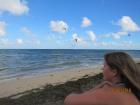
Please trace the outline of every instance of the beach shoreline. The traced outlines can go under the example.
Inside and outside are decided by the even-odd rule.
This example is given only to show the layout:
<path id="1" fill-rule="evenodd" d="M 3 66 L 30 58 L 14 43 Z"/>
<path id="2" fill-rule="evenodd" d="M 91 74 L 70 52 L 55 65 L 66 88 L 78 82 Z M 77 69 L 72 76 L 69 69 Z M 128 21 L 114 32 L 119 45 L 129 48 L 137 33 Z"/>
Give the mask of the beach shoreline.
<path id="1" fill-rule="evenodd" d="M 23 80 L 31 81 L 34 83 L 31 84 L 36 84 L 32 81 L 39 80 L 41 79 L 38 78 L 44 78 L 42 80 L 47 79 L 45 82 L 45 84 L 41 86 L 39 83 L 38 87 L 39 86 L 38 88 L 33 88 L 20 93 L 21 92 L 17 92 L 17 94 L 9 95 L 11 96 L 7 97 L 0 98 L 0 105 L 64 105 L 64 100 L 67 95 L 71 93 L 81 93 L 90 89 L 94 88 L 95 86 L 103 81 L 103 77 L 102 70 L 98 68 L 99 69 L 92 69 L 82 70 L 62 71 L 58 73 L 48 74 L 50 76 L 43 75 L 46 77 L 41 76 L 32 78 L 20 79 L 18 81 L 22 82 L 21 84 L 27 85 L 27 83 L 23 83 Z M 8 85 L 11 86 L 12 83 L 13 86 L 16 85 L 12 81 L 10 85 L 9 83 Z M 137 63 L 140 68 L 140 62 L 137 62 Z M 47 78 L 50 78 L 51 82 L 48 83 L 49 79 Z M 51 78 L 55 77 L 55 81 Z M 6 88 L 10 88 L 12 87 L 5 87 L 6 90 Z M 16 86 L 18 86 L 17 83 Z M 27 89 L 27 88 L 28 87 L 24 88 Z M 16 89 L 19 90 L 19 89 L 20 88 Z M 65 77 L 67 78 L 62 78 Z M 59 76 L 59 80 L 58 78 Z M 61 78 L 61 82 L 60 80 Z"/>
<path id="2" fill-rule="evenodd" d="M 84 76 L 94 76 L 102 72 L 101 67 L 97 67 L 99 68 L 92 68 L 77 70 L 73 69 L 73 70 L 55 71 L 57 72 L 48 73 L 40 75 L 25 77 L 19 77 L 14 79 L 8 80 L 0 81 L 0 90 L 3 90 L 1 91 L 0 92 L 0 98 L 8 97 L 14 95 L 26 92 L 27 91 L 29 91 L 33 89 L 42 89 L 48 84 L 56 85 L 58 84 L 62 84 L 66 82 L 71 80 L 74 81 L 79 79 L 83 77 Z"/>

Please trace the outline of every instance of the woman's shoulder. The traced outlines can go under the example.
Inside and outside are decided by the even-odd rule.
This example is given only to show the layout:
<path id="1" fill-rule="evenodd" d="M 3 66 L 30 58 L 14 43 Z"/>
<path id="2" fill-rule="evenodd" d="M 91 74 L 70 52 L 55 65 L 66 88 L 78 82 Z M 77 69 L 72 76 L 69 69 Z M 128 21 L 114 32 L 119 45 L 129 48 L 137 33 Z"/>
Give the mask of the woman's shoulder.
<path id="1" fill-rule="evenodd" d="M 81 105 L 94 104 L 96 105 L 100 104 L 116 105 L 131 105 L 132 103 L 132 102 L 135 103 L 137 102 L 133 102 L 135 101 L 135 96 L 134 98 L 132 94 L 125 93 L 121 92 L 123 91 L 118 89 L 121 89 L 114 86 L 114 85 L 109 82 L 104 82 L 100 84 L 96 87 L 96 89 L 94 88 L 80 94 L 72 94 L 66 97 L 65 101 L 65 105 L 75 105 L 75 104 L 79 105 L 83 104 Z M 134 105 L 138 105 L 140 104 L 136 104 Z M 131 102 L 128 101 L 133 101 Z M 115 101 L 115 104 L 114 103 Z"/>
<path id="2" fill-rule="evenodd" d="M 110 101 L 111 97 L 108 93 L 109 91 L 109 85 L 105 84 L 103 88 L 99 88 L 95 90 L 93 89 L 92 91 L 92 89 L 81 94 L 70 94 L 70 95 L 66 97 L 65 101 L 65 105 L 69 105 L 80 104 L 84 104 L 82 105 L 86 104 L 84 105 L 89 104 L 101 104 L 108 103 Z"/>
<path id="3" fill-rule="evenodd" d="M 140 102 L 135 96 L 130 89 L 125 87 L 126 86 L 118 86 L 110 84 L 106 83 L 108 84 L 106 84 L 100 89 L 96 91 L 96 95 L 99 94 L 97 95 L 101 95 L 101 99 L 104 100 L 106 100 L 106 102 L 109 101 L 109 103 L 115 103 L 113 102 L 117 103 L 114 105 L 133 105 L 131 104 L 135 105 L 133 104 L 138 105 L 140 105 Z"/>

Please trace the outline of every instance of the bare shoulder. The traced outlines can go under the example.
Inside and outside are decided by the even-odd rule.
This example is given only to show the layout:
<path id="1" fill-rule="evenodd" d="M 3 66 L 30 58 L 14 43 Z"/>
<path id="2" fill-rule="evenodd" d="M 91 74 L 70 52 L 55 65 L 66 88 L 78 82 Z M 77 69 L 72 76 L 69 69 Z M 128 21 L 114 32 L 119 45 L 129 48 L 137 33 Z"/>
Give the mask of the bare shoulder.
<path id="1" fill-rule="evenodd" d="M 65 101 L 65 105 L 69 105 L 82 104 L 86 104 L 84 105 L 89 104 L 105 104 L 106 103 L 107 104 L 110 100 L 111 97 L 109 95 L 105 88 L 100 88 L 102 89 L 98 89 L 94 91 L 87 91 L 81 94 L 72 94 L 66 97 Z"/>
<path id="2" fill-rule="evenodd" d="M 105 83 L 100 84 L 97 89 L 90 90 L 80 94 L 72 94 L 66 97 L 65 101 L 65 105 L 84 105 L 91 104 L 100 105 L 98 104 L 103 105 L 101 104 L 114 105 L 140 105 L 139 103 L 140 102 L 136 100 L 135 97 L 134 98 L 131 94 L 121 93 L 123 92 L 118 92 L 118 90 L 113 90 L 114 88 L 114 86 L 108 82 L 103 82 Z"/>

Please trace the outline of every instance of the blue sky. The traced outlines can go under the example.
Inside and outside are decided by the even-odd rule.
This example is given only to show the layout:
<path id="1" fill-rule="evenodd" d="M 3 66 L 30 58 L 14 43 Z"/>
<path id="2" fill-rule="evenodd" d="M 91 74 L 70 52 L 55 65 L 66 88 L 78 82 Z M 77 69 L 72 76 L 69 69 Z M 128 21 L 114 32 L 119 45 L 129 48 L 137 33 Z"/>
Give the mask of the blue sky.
<path id="1" fill-rule="evenodd" d="M 0 48 L 3 49 L 34 49 L 140 49 L 140 12 L 139 14 L 140 6 L 140 0 L 0 0 Z"/>

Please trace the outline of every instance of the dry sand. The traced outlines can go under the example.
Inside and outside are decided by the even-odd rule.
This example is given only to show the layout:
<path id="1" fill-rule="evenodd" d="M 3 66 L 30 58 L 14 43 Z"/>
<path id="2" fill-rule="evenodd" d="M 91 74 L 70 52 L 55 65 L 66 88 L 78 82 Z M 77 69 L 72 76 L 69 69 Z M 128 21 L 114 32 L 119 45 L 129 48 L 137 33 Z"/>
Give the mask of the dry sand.
<path id="1" fill-rule="evenodd" d="M 58 84 L 66 82 L 70 80 L 76 80 L 86 75 L 91 76 L 93 76 L 102 72 L 103 71 L 99 68 L 95 68 L 97 69 L 92 69 L 76 70 L 71 70 L 55 72 L 41 75 L 29 77 L 23 77 L 9 80 L 5 81 L 0 81 L 0 98 L 6 97 L 20 93 L 30 90 L 38 88 L 43 88 L 45 85 L 50 84 Z"/>

